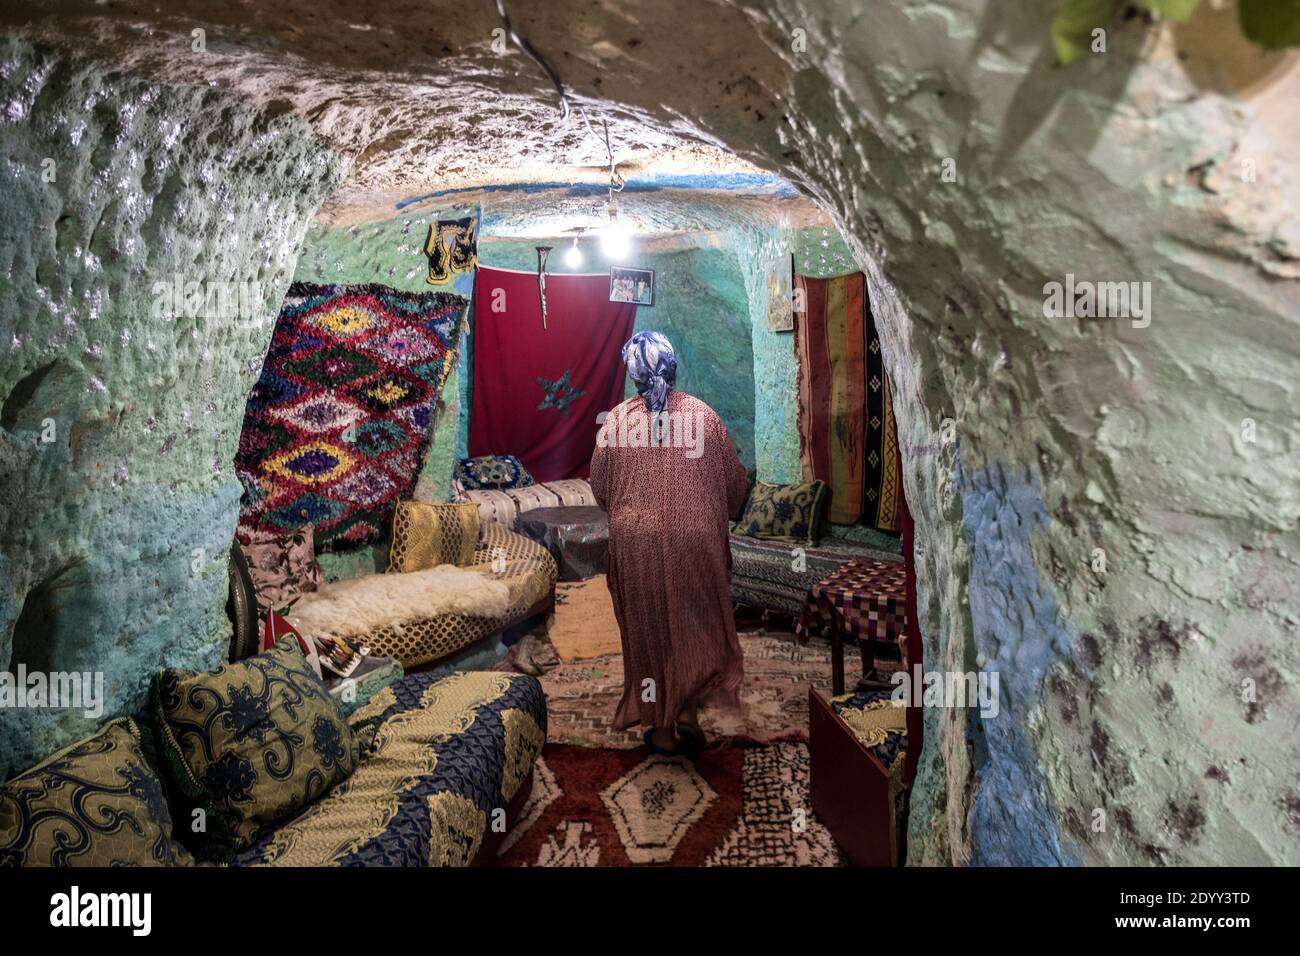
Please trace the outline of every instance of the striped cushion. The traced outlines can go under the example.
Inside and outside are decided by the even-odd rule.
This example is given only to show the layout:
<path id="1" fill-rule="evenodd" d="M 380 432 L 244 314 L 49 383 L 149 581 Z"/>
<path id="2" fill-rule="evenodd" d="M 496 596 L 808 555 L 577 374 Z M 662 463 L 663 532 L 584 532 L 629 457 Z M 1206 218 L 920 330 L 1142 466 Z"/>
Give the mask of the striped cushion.
<path id="1" fill-rule="evenodd" d="M 585 479 L 568 479 L 542 483 L 522 488 L 502 490 L 458 490 L 456 496 L 457 502 L 471 502 L 477 504 L 483 525 L 494 522 L 514 530 L 519 514 L 543 507 L 596 506 L 596 502 L 589 482 Z"/>

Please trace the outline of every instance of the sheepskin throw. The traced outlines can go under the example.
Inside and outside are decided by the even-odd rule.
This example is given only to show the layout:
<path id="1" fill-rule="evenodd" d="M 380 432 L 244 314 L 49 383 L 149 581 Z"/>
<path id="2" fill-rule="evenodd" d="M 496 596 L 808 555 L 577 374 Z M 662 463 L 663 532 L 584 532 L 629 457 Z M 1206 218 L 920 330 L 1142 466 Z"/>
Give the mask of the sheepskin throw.
<path id="1" fill-rule="evenodd" d="M 430 569 L 408 573 L 374 574 L 325 585 L 313 593 L 305 595 L 293 606 L 286 617 L 303 635 L 360 638 L 383 625 L 394 628 L 446 614 L 465 614 L 479 617 L 504 618 L 509 610 L 510 594 L 506 583 L 481 572 L 447 565 L 441 565 Z"/>
<path id="2" fill-rule="evenodd" d="M 317 551 L 346 551 L 377 541 L 387 533 L 395 502 L 410 497 L 429 443 L 431 417 L 440 392 L 455 359 L 464 298 L 444 293 L 406 293 L 378 285 L 321 285 L 293 283 L 284 302 L 261 375 L 248 400 L 235 466 L 244 488 L 238 532 L 245 543 L 256 532 L 284 533 L 313 523 Z"/>

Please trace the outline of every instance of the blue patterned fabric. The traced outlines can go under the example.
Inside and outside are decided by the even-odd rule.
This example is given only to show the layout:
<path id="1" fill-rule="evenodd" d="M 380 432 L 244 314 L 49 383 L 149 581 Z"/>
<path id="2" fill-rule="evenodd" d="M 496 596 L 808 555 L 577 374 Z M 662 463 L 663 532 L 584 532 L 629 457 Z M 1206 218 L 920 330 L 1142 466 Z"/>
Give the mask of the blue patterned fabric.
<path id="1" fill-rule="evenodd" d="M 185 798 L 185 810 L 203 808 L 207 829 L 192 839 L 199 860 L 222 860 L 250 845 L 257 834 L 279 820 L 288 819 L 348 777 L 359 763 L 361 748 L 345 718 L 308 663 L 294 636 L 281 638 L 272 649 L 206 673 L 169 668 L 157 672 L 152 687 L 152 707 L 160 733 L 160 754 L 177 790 Z"/>
<path id="2" fill-rule="evenodd" d="M 377 866 L 466 865 L 472 861 L 495 818 L 522 788 L 546 739 L 546 703 L 540 683 L 526 675 L 494 672 L 462 672 L 439 678 L 427 673 L 410 675 L 385 688 L 353 715 L 353 725 L 374 727 L 374 742 L 354 775 L 298 817 L 235 858 L 234 865 Z"/>
<path id="3" fill-rule="evenodd" d="M 649 411 L 657 413 L 664 410 L 668 394 L 675 386 L 677 363 L 673 347 L 665 335 L 656 331 L 642 331 L 634 334 L 622 348 L 622 359 L 638 392 L 642 397 Z"/>
<path id="4" fill-rule="evenodd" d="M 467 490 L 501 490 L 527 487 L 534 485 L 534 479 L 517 457 L 510 455 L 491 455 L 471 458 L 462 458 L 456 463 L 454 477 Z"/>
<path id="5" fill-rule="evenodd" d="M 173 822 L 165 797 L 163 785 L 148 762 L 139 729 L 131 718 L 117 718 L 92 735 L 0 786 L 0 867 L 19 866 L 144 866 L 193 864 L 190 854 L 173 839 Z"/>
<path id="6" fill-rule="evenodd" d="M 869 705 L 882 701 L 887 702 L 891 700 L 892 692 L 888 690 L 863 691 L 830 699 L 830 703 L 835 713 L 843 717 L 846 711 L 865 710 Z M 903 733 L 888 731 L 882 743 L 874 744 L 863 741 L 863 745 L 879 759 L 886 768 L 890 768 L 898 758 L 907 752 L 907 735 Z"/>

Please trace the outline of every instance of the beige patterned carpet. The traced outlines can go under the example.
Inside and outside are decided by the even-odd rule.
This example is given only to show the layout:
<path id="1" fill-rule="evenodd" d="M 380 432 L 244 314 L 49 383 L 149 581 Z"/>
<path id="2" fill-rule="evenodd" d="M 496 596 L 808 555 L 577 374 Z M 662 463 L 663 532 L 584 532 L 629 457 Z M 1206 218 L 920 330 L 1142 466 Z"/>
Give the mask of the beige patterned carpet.
<path id="1" fill-rule="evenodd" d="M 819 642 L 801 646 L 788 634 L 745 633 L 741 635 L 745 673 L 740 714 L 706 710 L 701 716 L 702 727 L 710 737 L 737 737 L 763 743 L 792 738 L 806 738 L 808 725 L 808 687 L 813 685 L 829 695 L 831 678 L 829 645 Z M 622 687 L 622 654 L 614 654 L 581 661 L 564 663 L 540 677 L 548 703 L 548 742 L 559 744 L 627 749 L 643 747 L 640 730 L 615 731 L 610 724 Z M 846 686 L 851 688 L 860 676 L 860 660 L 851 646 L 845 656 Z"/>

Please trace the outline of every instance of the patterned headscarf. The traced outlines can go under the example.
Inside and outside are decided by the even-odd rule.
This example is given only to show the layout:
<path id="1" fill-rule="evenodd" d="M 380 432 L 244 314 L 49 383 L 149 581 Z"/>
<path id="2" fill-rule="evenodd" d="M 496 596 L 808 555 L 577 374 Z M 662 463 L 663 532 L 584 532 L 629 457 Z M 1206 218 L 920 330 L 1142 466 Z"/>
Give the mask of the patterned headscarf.
<path id="1" fill-rule="evenodd" d="M 634 334 L 622 348 L 622 357 L 630 377 L 649 411 L 656 413 L 664 411 L 668 394 L 675 385 L 677 364 L 673 347 L 669 341 L 662 333 L 655 331 L 642 331 Z"/>

